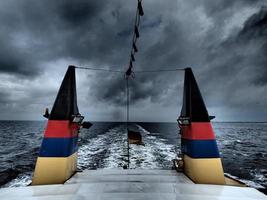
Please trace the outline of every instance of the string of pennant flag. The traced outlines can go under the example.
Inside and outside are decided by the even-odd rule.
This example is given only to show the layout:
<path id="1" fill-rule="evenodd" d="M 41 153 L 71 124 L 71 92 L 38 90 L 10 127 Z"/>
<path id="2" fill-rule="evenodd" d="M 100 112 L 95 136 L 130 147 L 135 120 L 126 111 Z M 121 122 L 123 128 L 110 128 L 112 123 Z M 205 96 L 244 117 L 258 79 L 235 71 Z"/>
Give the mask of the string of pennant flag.
<path id="1" fill-rule="evenodd" d="M 134 28 L 134 30 L 132 42 L 132 47 L 130 53 L 130 59 L 127 71 L 125 73 L 127 80 L 133 73 L 133 69 L 132 71 L 133 66 L 133 62 L 135 62 L 135 55 L 138 51 L 137 45 L 137 41 L 140 36 L 139 29 L 140 21 L 140 17 L 144 16 L 144 11 L 142 5 L 142 0 L 138 0 L 137 8 L 136 13 Z"/>
<path id="2" fill-rule="evenodd" d="M 137 45 L 137 41 L 140 36 L 139 29 L 140 23 L 140 19 L 143 15 L 144 17 L 144 12 L 142 4 L 142 0 L 136 0 L 138 1 L 137 6 L 135 19 L 134 28 L 133 34 L 132 43 L 130 54 L 130 58 L 127 70 L 126 71 L 126 72 L 122 70 L 117 70 L 107 69 L 95 67 L 88 67 L 78 66 L 75 68 L 81 69 L 97 71 L 102 71 L 118 73 L 125 73 L 127 79 L 131 76 L 133 76 L 134 73 L 145 73 L 156 72 L 165 72 L 182 71 L 185 69 L 181 68 L 175 68 L 155 70 L 143 70 L 135 71 L 133 72 L 133 62 L 135 62 L 135 55 L 138 51 Z"/>

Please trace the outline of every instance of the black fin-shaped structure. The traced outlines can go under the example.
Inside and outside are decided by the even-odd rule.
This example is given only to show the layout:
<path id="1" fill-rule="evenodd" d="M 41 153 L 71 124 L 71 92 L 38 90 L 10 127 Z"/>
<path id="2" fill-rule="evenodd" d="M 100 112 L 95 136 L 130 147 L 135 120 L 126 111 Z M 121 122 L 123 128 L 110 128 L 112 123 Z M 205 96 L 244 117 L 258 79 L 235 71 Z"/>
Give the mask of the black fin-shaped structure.
<path id="1" fill-rule="evenodd" d="M 36 163 L 35 169 L 32 181 L 32 185 L 58 184 L 62 184 L 72 176 L 77 170 L 77 158 L 78 144 L 79 130 L 82 124 L 83 116 L 79 115 L 77 103 L 75 74 L 75 66 L 69 66 L 61 85 L 52 109 L 51 113 L 46 109 L 45 117 L 49 118 L 46 128 L 44 132 L 44 136 L 38 157 Z M 87 127 L 91 126 L 88 122 L 83 125 Z"/>
<path id="2" fill-rule="evenodd" d="M 75 76 L 75 66 L 69 66 L 61 85 L 52 109 L 49 119 L 52 120 L 71 120 L 73 115 L 75 115 L 79 114 L 79 112 L 77 104 L 76 81 Z"/>
<path id="3" fill-rule="evenodd" d="M 183 104 L 181 112 L 181 117 L 187 117 L 189 118 L 191 122 L 210 122 L 210 118 L 208 113 L 204 102 L 198 86 L 191 68 L 186 68 L 185 70 L 184 89 Z"/>
<path id="4" fill-rule="evenodd" d="M 210 121 L 210 117 L 208 113 L 204 102 L 191 68 L 186 68 L 185 70 L 184 89 L 183 106 L 181 111 L 181 115 L 178 119 L 180 129 L 181 137 L 181 148 L 183 163 L 183 170 L 186 175 L 192 180 L 196 183 L 203 184 L 220 184 L 224 185 L 225 183 L 224 173 L 216 140 L 214 132 Z"/>

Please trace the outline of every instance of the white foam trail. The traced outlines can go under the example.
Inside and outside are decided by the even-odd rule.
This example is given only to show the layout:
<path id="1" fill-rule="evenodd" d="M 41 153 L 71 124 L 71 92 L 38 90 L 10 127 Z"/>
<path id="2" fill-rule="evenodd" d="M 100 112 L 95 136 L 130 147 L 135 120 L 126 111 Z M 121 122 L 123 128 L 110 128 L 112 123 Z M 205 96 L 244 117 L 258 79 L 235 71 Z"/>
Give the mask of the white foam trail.
<path id="1" fill-rule="evenodd" d="M 101 153 L 106 153 L 103 155 L 103 167 L 106 168 L 113 168 L 122 167 L 123 165 L 122 161 L 123 159 L 123 155 L 127 153 L 125 152 L 126 144 L 126 130 L 124 126 L 118 126 L 108 130 L 105 134 L 97 136 L 97 137 L 90 140 L 88 144 L 83 145 L 79 148 L 78 153 L 79 157 L 78 162 L 78 168 L 86 168 L 86 167 L 94 165 L 95 159 L 94 161 L 93 156 L 97 156 Z"/>
<path id="2" fill-rule="evenodd" d="M 110 169 L 111 168 L 115 168 L 122 167 L 126 163 L 125 159 L 126 161 L 127 148 L 126 150 L 127 145 L 126 128 L 123 126 L 118 126 L 113 129 L 109 130 L 106 134 L 108 135 L 110 139 L 113 139 L 109 147 L 109 155 L 104 160 L 104 168 Z"/>
<path id="3" fill-rule="evenodd" d="M 92 158 L 93 155 L 96 155 L 104 151 L 105 147 L 106 139 L 107 136 L 103 135 L 100 135 L 96 138 L 94 138 L 90 140 L 88 144 L 80 146 L 78 150 L 78 169 L 80 169 L 85 168 L 89 166 L 96 165 L 96 164 Z"/>
<path id="4" fill-rule="evenodd" d="M 131 161 L 130 168 L 154 169 L 160 169 L 173 166 L 172 165 L 172 160 L 176 158 L 177 157 L 177 153 L 175 151 L 175 146 L 170 144 L 166 144 L 166 139 L 156 137 L 139 125 L 137 125 L 142 134 L 143 140 L 145 146 L 135 145 L 130 145 L 130 149 Z"/>
<path id="5" fill-rule="evenodd" d="M 126 164 L 127 164 L 127 138 L 126 127 L 123 125 L 121 125 L 108 130 L 105 134 L 101 135 L 96 138 L 92 139 L 89 143 L 84 145 L 80 147 L 78 152 L 79 160 L 78 164 L 79 168 L 83 168 L 94 165 L 94 161 L 93 157 L 102 152 L 106 149 L 105 155 L 103 155 L 103 167 L 108 169 L 113 168 L 119 168 Z M 137 125 L 142 135 L 143 141 L 146 146 L 138 145 L 130 145 L 130 168 L 154 169 L 158 169 L 167 168 L 172 166 L 172 160 L 177 157 L 177 153 L 175 151 L 175 145 L 167 144 L 165 139 L 154 136 L 149 132 L 142 127 Z"/>
<path id="6" fill-rule="evenodd" d="M 247 185 L 247 186 L 252 187 L 258 189 L 264 189 L 265 187 L 257 183 L 250 180 L 242 179 L 240 179 L 237 177 L 228 173 L 223 173 L 226 175 L 232 178 L 240 181 Z"/>
<path id="7" fill-rule="evenodd" d="M 21 187 L 28 186 L 31 182 L 32 178 L 32 174 L 22 174 L 20 175 L 16 178 L 12 180 L 3 186 L 4 187 Z"/>
<path id="8" fill-rule="evenodd" d="M 150 134 L 150 132 L 146 130 L 141 126 L 137 124 L 135 125 L 138 127 L 139 131 L 143 132 L 145 134 Z"/>

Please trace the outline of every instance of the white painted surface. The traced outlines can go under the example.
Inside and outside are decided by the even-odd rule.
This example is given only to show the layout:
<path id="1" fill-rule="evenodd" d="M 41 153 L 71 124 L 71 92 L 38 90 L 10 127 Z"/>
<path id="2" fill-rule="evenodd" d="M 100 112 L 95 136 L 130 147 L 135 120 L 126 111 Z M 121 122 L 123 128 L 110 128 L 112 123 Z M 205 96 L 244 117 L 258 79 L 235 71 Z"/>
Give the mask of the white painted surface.
<path id="1" fill-rule="evenodd" d="M 77 174 L 63 185 L 32 186 L 28 187 L 10 188 L 5 188 L 0 190 L 0 200 L 13 200 L 17 199 L 28 200 L 77 200 L 88 200 L 113 200 L 117 199 L 138 200 L 164 200 L 162 199 L 171 200 L 255 200 L 267 200 L 266 196 L 255 189 L 246 187 L 238 187 L 213 185 L 193 184 L 184 174 L 169 170 L 88 170 Z"/>

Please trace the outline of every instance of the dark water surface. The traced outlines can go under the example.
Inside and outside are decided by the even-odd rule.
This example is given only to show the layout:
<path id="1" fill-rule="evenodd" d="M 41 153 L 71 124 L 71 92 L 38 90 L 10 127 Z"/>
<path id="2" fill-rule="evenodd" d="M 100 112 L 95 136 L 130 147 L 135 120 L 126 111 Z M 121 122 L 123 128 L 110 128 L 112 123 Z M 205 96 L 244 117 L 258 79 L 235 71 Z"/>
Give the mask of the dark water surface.
<path id="1" fill-rule="evenodd" d="M 225 173 L 229 174 L 266 193 L 267 189 L 267 123 L 220 123 L 218 122 L 213 124 L 222 158 Z M 46 122 L 28 121 L 0 121 L 0 187 L 7 187 L 24 186 L 30 183 L 36 160 L 40 146 Z M 122 167 L 127 160 L 126 127 L 124 123 L 107 123 L 97 122 L 88 130 L 82 130 L 80 134 L 79 147 L 79 155 L 78 168 L 81 170 L 86 169 L 109 168 L 115 168 Z M 180 140 L 179 131 L 176 123 L 132 123 L 131 126 L 141 131 L 145 146 L 139 146 L 131 145 L 130 156 L 131 154 L 131 168 L 148 169 L 170 169 L 172 166 L 172 161 L 180 151 Z"/>

